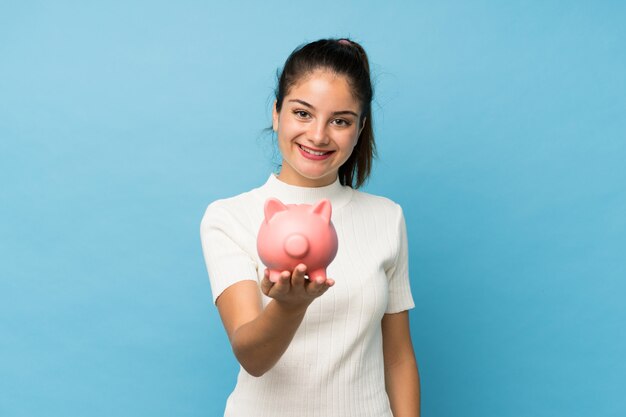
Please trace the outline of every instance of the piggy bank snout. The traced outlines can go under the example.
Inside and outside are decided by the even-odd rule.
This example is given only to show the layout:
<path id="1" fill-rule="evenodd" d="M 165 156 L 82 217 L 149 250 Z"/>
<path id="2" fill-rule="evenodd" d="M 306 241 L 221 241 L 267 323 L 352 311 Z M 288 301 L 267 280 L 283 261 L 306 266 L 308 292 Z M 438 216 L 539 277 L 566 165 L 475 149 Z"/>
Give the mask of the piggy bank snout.
<path id="1" fill-rule="evenodd" d="M 284 244 L 284 248 L 286 253 L 290 256 L 294 258 L 302 258 L 308 253 L 309 249 L 309 243 L 307 238 L 301 234 L 294 233 L 290 235 L 285 239 Z"/>

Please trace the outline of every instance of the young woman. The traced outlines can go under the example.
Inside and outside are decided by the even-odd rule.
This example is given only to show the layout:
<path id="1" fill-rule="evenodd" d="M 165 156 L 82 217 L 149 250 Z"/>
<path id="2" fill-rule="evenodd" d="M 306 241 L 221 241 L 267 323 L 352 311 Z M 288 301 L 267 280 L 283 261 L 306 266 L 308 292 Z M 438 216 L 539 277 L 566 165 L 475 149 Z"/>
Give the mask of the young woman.
<path id="1" fill-rule="evenodd" d="M 414 306 L 409 284 L 406 228 L 401 207 L 388 199 L 357 191 L 368 177 L 375 151 L 371 107 L 373 93 L 367 56 L 361 45 L 347 39 L 317 40 L 298 48 L 288 57 L 280 76 L 273 108 L 273 124 L 282 158 L 279 175 L 271 174 L 265 184 L 248 192 L 210 204 L 201 223 L 201 238 L 213 296 L 236 357 L 241 365 L 237 385 L 227 401 L 225 417 L 310 417 L 413 417 L 419 415 L 419 377 L 409 331 L 408 310 Z M 268 197 L 276 197 L 286 204 L 314 204 L 324 197 L 332 203 L 332 220 L 338 235 L 339 251 L 327 270 L 329 279 L 308 280 L 306 265 L 300 264 L 292 271 L 284 271 L 277 283 L 272 283 L 256 251 L 256 236 L 264 216 L 263 204 Z"/>

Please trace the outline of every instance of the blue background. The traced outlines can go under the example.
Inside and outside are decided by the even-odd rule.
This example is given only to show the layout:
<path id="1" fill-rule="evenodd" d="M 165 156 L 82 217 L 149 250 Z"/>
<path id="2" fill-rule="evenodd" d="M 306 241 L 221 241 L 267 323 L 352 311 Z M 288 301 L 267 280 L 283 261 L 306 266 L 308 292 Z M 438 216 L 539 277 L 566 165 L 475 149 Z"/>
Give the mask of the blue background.
<path id="1" fill-rule="evenodd" d="M 266 2 L 132 1 L 2 2 L 0 14 L 0 416 L 219 416 L 238 370 L 212 299 L 199 241 L 199 221 L 208 202 L 244 191 L 262 183 L 278 161 L 268 134 L 276 70 L 297 44 L 330 36 L 350 36 L 363 44 L 370 55 L 376 87 L 375 120 L 380 157 L 366 191 L 388 196 L 404 206 L 409 232 L 412 285 L 417 306 L 411 313 L 412 333 L 422 374 L 423 416 L 625 416 L 626 412 L 626 108 L 626 3 L 615 1 Z"/>

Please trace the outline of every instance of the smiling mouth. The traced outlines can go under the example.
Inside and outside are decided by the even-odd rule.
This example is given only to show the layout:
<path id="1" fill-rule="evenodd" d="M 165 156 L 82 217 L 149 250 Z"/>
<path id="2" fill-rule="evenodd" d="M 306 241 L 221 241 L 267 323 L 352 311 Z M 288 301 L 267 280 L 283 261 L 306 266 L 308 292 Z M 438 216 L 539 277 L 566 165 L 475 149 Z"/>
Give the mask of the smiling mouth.
<path id="1" fill-rule="evenodd" d="M 304 147 L 303 145 L 299 144 L 298 145 L 298 146 L 300 149 L 308 154 L 316 156 L 325 156 L 330 154 L 334 151 L 317 151 L 310 148 Z"/>

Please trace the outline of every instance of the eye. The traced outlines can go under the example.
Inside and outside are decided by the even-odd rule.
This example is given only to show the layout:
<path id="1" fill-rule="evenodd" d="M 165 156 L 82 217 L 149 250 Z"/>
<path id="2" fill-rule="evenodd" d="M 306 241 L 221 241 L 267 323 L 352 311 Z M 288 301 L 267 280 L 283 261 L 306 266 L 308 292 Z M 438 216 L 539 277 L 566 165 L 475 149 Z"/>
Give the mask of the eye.
<path id="1" fill-rule="evenodd" d="M 310 118 L 310 114 L 306 111 L 297 109 L 293 111 L 293 115 L 294 114 L 299 118 L 306 119 Z"/>
<path id="2" fill-rule="evenodd" d="M 334 119 L 332 123 L 338 126 L 344 127 L 346 126 L 350 126 L 351 124 L 352 123 L 344 119 Z"/>

